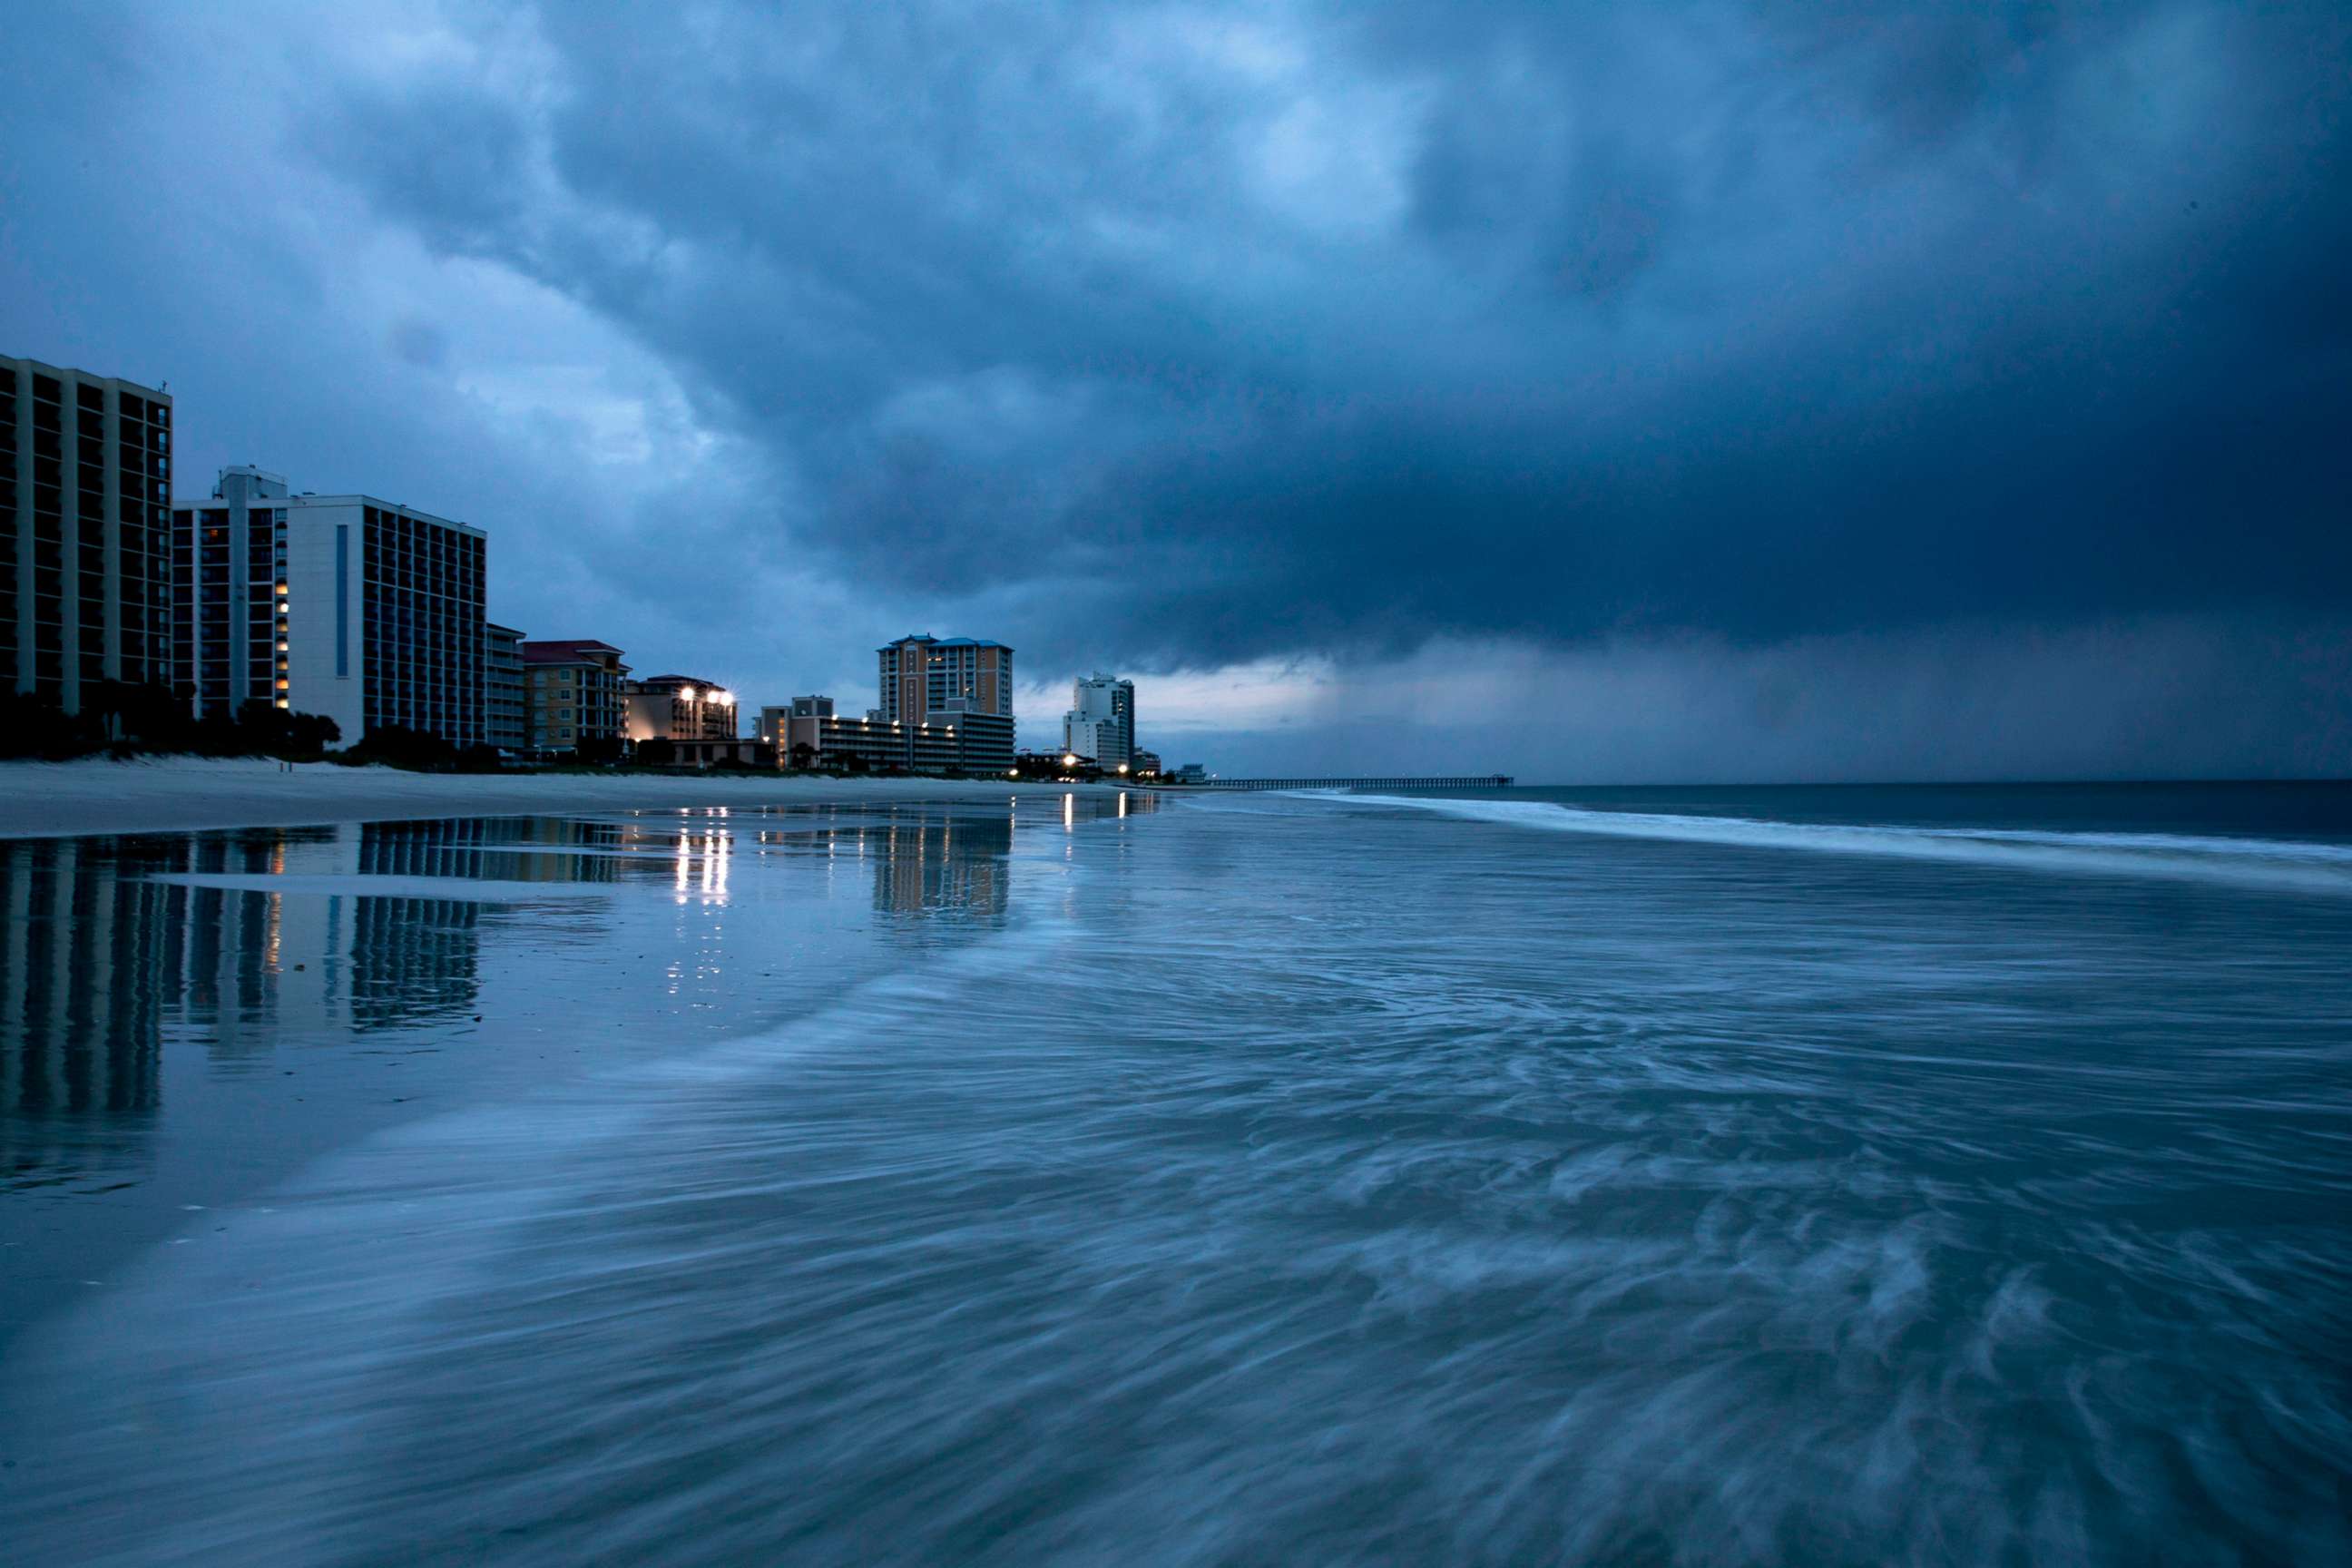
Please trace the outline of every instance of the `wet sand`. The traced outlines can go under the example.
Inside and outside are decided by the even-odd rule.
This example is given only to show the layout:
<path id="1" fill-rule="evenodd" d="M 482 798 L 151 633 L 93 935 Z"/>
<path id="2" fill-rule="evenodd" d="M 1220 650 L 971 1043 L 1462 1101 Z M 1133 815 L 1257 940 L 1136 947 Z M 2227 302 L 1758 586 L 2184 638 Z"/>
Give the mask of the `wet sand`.
<path id="1" fill-rule="evenodd" d="M 283 765 L 268 760 L 164 758 L 131 762 L 0 763 L 0 837 L 317 825 L 456 815 L 933 802 L 995 801 L 1024 793 L 1108 788 L 941 779 L 816 779 L 761 773 L 687 775 L 530 773 L 477 775 L 421 773 L 380 767 L 355 768 L 329 763 Z"/>

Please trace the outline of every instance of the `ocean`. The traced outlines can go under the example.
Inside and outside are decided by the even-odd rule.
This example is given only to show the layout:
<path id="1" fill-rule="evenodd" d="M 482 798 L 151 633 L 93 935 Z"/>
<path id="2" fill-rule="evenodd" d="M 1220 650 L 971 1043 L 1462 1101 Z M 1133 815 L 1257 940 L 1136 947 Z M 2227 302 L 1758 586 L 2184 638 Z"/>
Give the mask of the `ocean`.
<path id="1" fill-rule="evenodd" d="M 0 846 L 0 1556 L 13 1568 L 94 1563 L 2143 1564 L 2352 1563 L 2352 785 L 1512 790 L 1462 796 L 1027 796 L 1007 805 L 588 815 Z"/>

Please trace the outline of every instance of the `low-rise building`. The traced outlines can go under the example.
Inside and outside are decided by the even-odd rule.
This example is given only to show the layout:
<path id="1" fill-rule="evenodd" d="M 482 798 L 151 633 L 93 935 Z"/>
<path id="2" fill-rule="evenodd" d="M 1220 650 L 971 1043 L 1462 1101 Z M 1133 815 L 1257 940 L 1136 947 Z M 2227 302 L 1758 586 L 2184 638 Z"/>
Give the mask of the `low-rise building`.
<path id="1" fill-rule="evenodd" d="M 789 746 L 789 721 L 793 718 L 829 717 L 835 713 L 835 700 L 828 696 L 810 695 L 794 698 L 786 705 L 762 705 L 755 723 L 755 735 L 760 740 L 782 749 Z"/>
<path id="2" fill-rule="evenodd" d="M 575 752 L 583 742 L 619 744 L 624 735 L 624 687 L 628 672 L 621 648 L 592 639 L 521 641 L 527 705 L 528 745 L 534 751 L 558 752 Z"/>
<path id="3" fill-rule="evenodd" d="M 687 768 L 738 767 L 749 769 L 770 769 L 778 766 L 775 750 L 770 743 L 754 739 L 739 738 L 725 740 L 708 739 L 665 742 L 668 749 L 666 766 Z"/>
<path id="4" fill-rule="evenodd" d="M 827 712 L 786 716 L 785 741 L 779 752 L 779 763 L 790 766 L 797 754 L 817 768 L 936 774 L 983 775 L 1007 773 L 1013 766 L 1013 722 L 1009 717 L 969 713 L 951 722 L 928 723 L 840 716 Z"/>

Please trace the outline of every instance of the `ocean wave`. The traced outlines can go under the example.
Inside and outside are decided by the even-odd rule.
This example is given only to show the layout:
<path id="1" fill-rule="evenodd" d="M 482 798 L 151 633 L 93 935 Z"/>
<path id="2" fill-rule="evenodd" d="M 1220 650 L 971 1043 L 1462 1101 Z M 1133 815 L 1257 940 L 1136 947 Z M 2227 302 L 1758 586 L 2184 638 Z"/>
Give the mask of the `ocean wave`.
<path id="1" fill-rule="evenodd" d="M 1559 804 L 1365 795 L 1343 797 L 1353 803 L 1422 810 L 1461 819 L 1542 831 L 1742 848 L 1898 858 L 2020 871 L 2168 878 L 2326 895 L 2352 896 L 2352 847 L 2320 842 L 2163 834 L 1804 823 L 1762 818 L 1599 810 Z"/>

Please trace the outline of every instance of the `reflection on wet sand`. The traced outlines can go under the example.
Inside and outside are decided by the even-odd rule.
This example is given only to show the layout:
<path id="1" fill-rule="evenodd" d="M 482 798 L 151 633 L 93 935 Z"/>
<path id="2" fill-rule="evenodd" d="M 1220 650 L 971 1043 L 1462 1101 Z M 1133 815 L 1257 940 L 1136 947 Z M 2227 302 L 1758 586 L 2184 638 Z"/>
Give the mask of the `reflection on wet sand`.
<path id="1" fill-rule="evenodd" d="M 465 884 L 666 888 L 682 902 L 713 905 L 754 888 L 772 897 L 802 885 L 776 879 L 730 890 L 747 858 L 823 859 L 832 886 L 844 869 L 868 879 L 879 931 L 895 942 L 929 942 L 1007 920 L 1018 835 L 1060 837 L 1083 825 L 1153 809 L 1150 795 L 1066 795 L 1010 801 L 1003 809 L 928 805 L 554 818 L 509 817 L 0 843 L 0 1186 L 89 1161 L 66 1151 L 111 1127 L 134 1131 L 163 1101 L 163 1052 L 194 1047 L 218 1074 L 272 1072 L 281 1045 L 331 1043 L 466 1021 L 484 1007 L 481 950 L 485 929 L 499 926 L 544 941 L 604 941 L 611 923 L 600 900 L 518 910 L 465 896 Z M 454 896 L 431 896 L 441 879 Z"/>
<path id="2" fill-rule="evenodd" d="M 0 1111 L 142 1111 L 156 1105 L 163 978 L 168 957 L 163 938 L 172 889 L 90 869 L 88 849 L 76 840 L 0 844 Z"/>
<path id="3" fill-rule="evenodd" d="M 1156 800 L 1146 793 L 1121 793 L 1115 796 L 1068 795 L 1010 803 L 1003 813 L 919 803 L 887 808 L 810 808 L 766 819 L 750 832 L 753 847 L 763 852 L 822 856 L 831 861 L 849 860 L 871 866 L 875 908 L 892 934 L 922 940 L 919 929 L 906 922 L 923 921 L 990 928 L 1003 923 L 1011 900 L 1011 860 L 1018 832 L 1072 832 L 1079 826 L 1156 810 Z M 682 858 L 679 887 L 687 887 Z"/>

